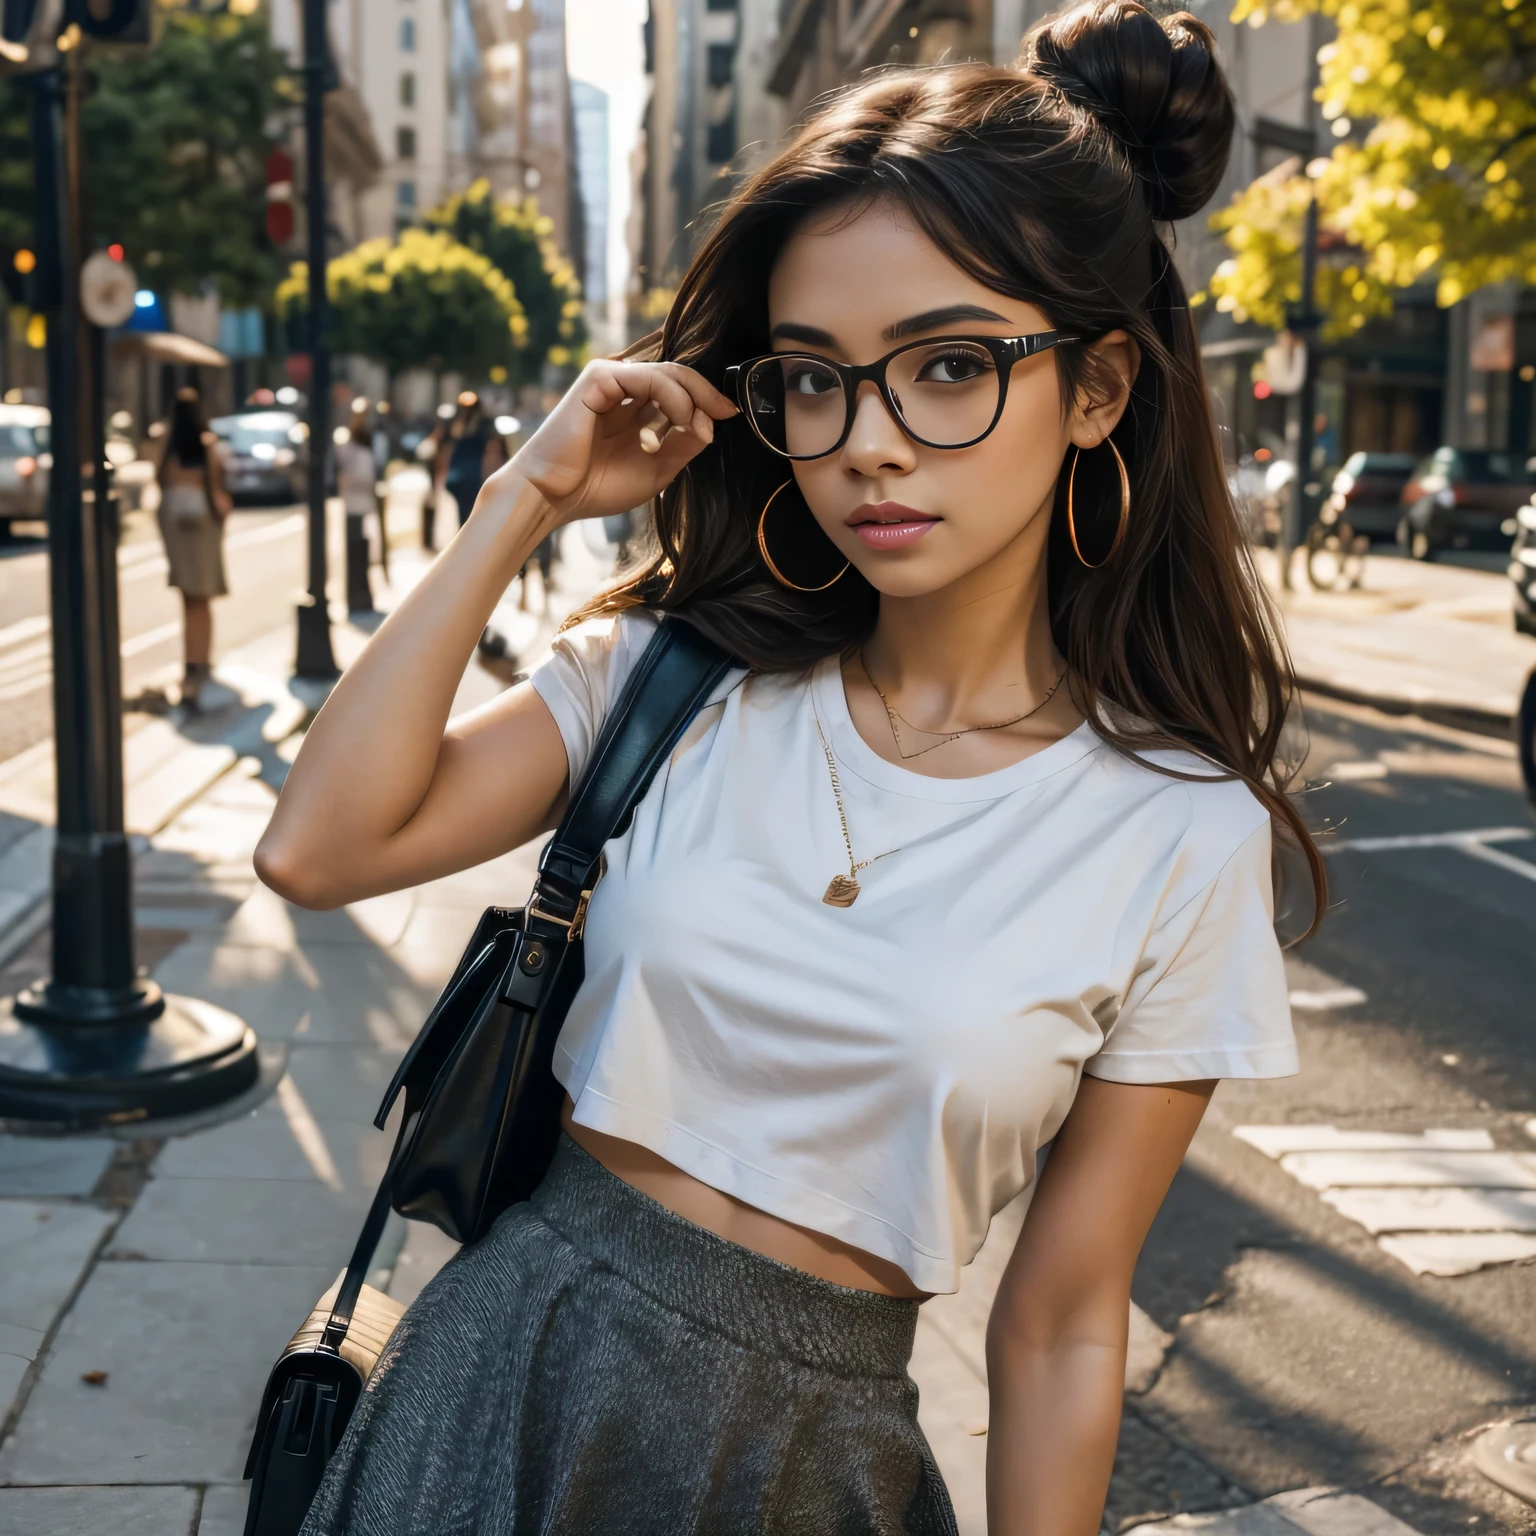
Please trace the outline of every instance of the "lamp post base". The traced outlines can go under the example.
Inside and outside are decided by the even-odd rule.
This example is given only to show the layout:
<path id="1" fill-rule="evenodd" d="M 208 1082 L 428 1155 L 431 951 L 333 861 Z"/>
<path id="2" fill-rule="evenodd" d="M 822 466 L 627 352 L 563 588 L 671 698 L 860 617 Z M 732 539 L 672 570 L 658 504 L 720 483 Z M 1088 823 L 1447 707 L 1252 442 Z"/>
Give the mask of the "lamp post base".
<path id="1" fill-rule="evenodd" d="M 143 979 L 119 994 L 96 996 L 93 989 L 58 988 L 44 982 L 0 1004 L 0 1118 L 46 1122 L 84 1128 L 187 1114 L 216 1105 L 254 1086 L 260 1076 L 256 1036 L 243 1021 L 226 1010 L 198 999 L 163 995 L 154 983 Z"/>
<path id="2" fill-rule="evenodd" d="M 298 677 L 319 681 L 334 681 L 340 674 L 331 645 L 330 621 L 326 603 L 307 596 L 300 600 L 297 610 L 297 635 L 295 672 Z"/>

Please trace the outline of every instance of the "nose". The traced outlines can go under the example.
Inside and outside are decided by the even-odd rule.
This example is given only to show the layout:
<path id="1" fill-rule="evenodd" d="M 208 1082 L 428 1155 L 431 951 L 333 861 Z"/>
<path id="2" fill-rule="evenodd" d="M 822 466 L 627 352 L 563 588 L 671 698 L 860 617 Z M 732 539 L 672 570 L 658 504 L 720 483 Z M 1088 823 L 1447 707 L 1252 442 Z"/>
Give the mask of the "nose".
<path id="1" fill-rule="evenodd" d="M 853 423 L 841 454 L 846 467 L 863 476 L 871 477 L 883 473 L 908 473 L 916 466 L 915 446 L 892 416 L 874 383 L 866 381 L 860 385 L 856 398 Z"/>

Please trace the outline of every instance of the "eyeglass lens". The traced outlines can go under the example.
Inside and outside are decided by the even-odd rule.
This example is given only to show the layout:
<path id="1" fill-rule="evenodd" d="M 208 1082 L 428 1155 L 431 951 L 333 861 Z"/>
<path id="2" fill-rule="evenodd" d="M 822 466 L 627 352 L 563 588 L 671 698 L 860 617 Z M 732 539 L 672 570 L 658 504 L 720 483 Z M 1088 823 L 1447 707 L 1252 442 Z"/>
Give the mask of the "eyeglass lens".
<path id="1" fill-rule="evenodd" d="M 887 362 L 886 383 L 902 422 L 915 437 L 934 446 L 953 446 L 971 442 L 987 432 L 998 409 L 1000 377 L 990 352 L 972 343 L 950 341 L 904 349 Z M 747 399 L 755 427 L 770 446 L 791 457 L 814 457 L 831 451 L 838 444 L 848 423 L 848 404 L 839 374 L 826 360 L 812 355 L 784 354 L 759 361 L 747 375 Z"/>

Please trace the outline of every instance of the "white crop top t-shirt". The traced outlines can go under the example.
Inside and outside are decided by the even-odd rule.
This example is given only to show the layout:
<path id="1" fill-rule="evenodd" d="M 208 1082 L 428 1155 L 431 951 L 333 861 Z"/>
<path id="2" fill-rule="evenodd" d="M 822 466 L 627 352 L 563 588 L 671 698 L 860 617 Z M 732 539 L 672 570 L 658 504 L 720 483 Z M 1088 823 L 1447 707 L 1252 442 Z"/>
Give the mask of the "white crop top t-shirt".
<path id="1" fill-rule="evenodd" d="M 1240 781 L 1177 781 L 1124 759 L 1087 725 L 1020 762 L 980 777 L 938 780 L 882 760 L 853 728 L 836 657 L 804 675 L 730 675 L 689 730 L 607 857 L 585 924 L 585 977 L 559 1039 L 555 1067 L 580 1124 L 632 1141 L 744 1203 L 894 1262 L 925 1292 L 950 1292 L 984 1240 L 992 1216 L 1035 1179 L 1037 1152 L 1060 1128 L 1083 1073 L 1123 1083 L 1282 1076 L 1298 1070 L 1281 955 L 1273 929 L 1269 816 Z M 531 681 L 561 729 L 573 781 L 581 775 L 603 716 L 655 628 L 654 617 L 640 609 L 568 630 Z M 848 868 L 817 715 L 836 758 L 856 857 L 901 849 L 862 872 L 856 904 L 838 909 L 821 901 L 829 879 Z M 1177 767 L 1210 772 L 1199 758 L 1178 756 Z"/>

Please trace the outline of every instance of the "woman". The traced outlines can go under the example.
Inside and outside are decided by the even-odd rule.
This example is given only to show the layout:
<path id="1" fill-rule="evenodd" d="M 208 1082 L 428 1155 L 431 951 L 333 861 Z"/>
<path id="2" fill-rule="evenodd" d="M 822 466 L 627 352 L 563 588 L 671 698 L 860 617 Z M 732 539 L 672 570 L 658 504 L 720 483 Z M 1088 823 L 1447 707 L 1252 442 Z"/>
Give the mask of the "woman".
<path id="1" fill-rule="evenodd" d="M 184 614 L 184 664 L 183 701 L 195 709 L 208 710 L 233 702 L 234 694 L 211 680 L 211 599 L 228 594 L 223 552 L 223 530 L 233 504 L 227 492 L 217 438 L 207 428 L 197 390 L 183 387 L 177 394 L 157 477 L 161 492 L 158 521 L 169 563 L 168 583 L 181 591 Z"/>
<path id="2" fill-rule="evenodd" d="M 460 527 L 465 523 L 487 478 L 508 461 L 504 444 L 485 417 L 481 402 L 475 393 L 467 391 L 459 395 L 459 414 L 443 444 L 445 459 L 443 470 L 444 486 L 456 503 Z"/>
<path id="3" fill-rule="evenodd" d="M 381 549 L 385 539 L 377 489 L 379 472 L 368 419 L 367 399 L 359 398 L 353 400 L 347 426 L 336 433 L 334 453 L 337 490 L 343 502 L 346 522 L 348 589 L 348 607 L 353 612 L 367 613 L 375 610 L 369 576 L 370 563 L 368 524 L 371 520 L 379 525 Z"/>
<path id="4" fill-rule="evenodd" d="M 954 1515 L 917 1422 L 907 1364 L 919 1301 L 954 1287 L 1002 1205 L 1038 1185 L 990 1317 L 988 1491 L 991 1536 L 1093 1536 L 1117 1444 L 1132 1267 L 1216 1080 L 1295 1071 L 1284 975 L 1272 925 L 1271 826 L 1312 852 L 1275 758 L 1290 686 L 1235 531 L 1186 300 L 1157 221 L 1194 214 L 1220 181 L 1234 113 L 1204 25 L 1185 15 L 1160 24 L 1132 0 L 1095 0 L 1038 32 L 1020 73 L 980 66 L 880 75 L 837 98 L 731 200 L 683 281 L 659 343 L 630 360 L 596 362 L 481 496 L 467 527 L 349 671 L 310 731 L 257 856 L 263 879 L 302 904 L 325 907 L 437 877 L 521 844 L 553 824 L 617 689 L 664 611 L 711 633 L 746 662 L 694 722 L 608 857 L 586 920 L 586 977 L 559 1042 L 567 1137 L 542 1188 L 444 1269 L 401 1324 L 319 1493 L 305 1532 L 952 1532 Z M 490 608 L 536 542 L 564 522 L 613 514 L 655 496 L 658 555 L 565 635 L 529 685 L 449 725 L 453 691 Z"/>

